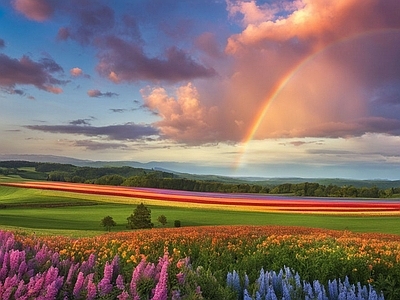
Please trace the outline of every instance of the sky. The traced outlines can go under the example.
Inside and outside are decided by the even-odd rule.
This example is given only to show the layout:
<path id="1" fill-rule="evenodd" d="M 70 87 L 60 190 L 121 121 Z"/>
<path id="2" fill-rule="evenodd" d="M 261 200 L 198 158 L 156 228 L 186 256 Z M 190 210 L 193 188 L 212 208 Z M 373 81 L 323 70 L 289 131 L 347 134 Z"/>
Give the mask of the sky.
<path id="1" fill-rule="evenodd" d="M 317 177 L 371 179 L 400 179 L 400 0 L 197 0 L 152 0 L 118 1 L 84 0 L 55 1 L 51 0 L 0 0 L 0 155 L 30 154 L 63 156 L 79 159 L 101 161 L 174 162 L 181 166 L 179 171 L 235 176 L 283 177 Z"/>

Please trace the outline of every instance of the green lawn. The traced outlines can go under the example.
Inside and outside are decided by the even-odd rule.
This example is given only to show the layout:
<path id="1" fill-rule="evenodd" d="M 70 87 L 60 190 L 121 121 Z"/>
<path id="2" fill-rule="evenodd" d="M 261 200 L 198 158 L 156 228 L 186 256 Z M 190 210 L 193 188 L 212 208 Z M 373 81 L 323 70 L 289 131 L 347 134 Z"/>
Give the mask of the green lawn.
<path id="1" fill-rule="evenodd" d="M 140 199 L 131 199 L 129 204 L 127 198 L 78 194 L 66 192 L 19 188 L 0 186 L 0 229 L 17 229 L 31 232 L 53 234 L 61 234 L 79 236 L 89 236 L 103 233 L 104 229 L 100 225 L 100 220 L 107 215 L 111 215 L 118 225 L 112 231 L 119 231 L 126 230 L 127 218 L 141 201 Z M 151 209 L 153 222 L 158 227 L 162 226 L 157 222 L 157 217 L 163 214 L 167 217 L 168 222 L 166 226 L 172 227 L 175 220 L 180 220 L 182 226 L 223 225 L 271 225 L 302 226 L 354 231 L 359 232 L 375 232 L 400 234 L 400 217 L 355 217 L 289 214 L 234 211 L 199 208 L 192 208 L 165 206 L 156 206 L 145 203 Z"/>

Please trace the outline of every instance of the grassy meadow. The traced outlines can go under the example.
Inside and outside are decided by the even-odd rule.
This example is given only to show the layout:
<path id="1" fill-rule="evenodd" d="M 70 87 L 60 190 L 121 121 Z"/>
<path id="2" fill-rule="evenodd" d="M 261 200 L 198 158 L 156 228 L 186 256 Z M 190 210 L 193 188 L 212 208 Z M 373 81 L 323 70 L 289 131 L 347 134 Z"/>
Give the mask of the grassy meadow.
<path id="1" fill-rule="evenodd" d="M 340 230 L 347 230 L 355 232 L 372 232 L 400 234 L 400 218 L 395 216 L 343 216 L 277 213 L 271 213 L 252 211 L 230 210 L 226 208 L 210 208 L 199 205 L 192 207 L 187 204 L 169 206 L 165 202 L 142 199 L 113 196 L 91 195 L 66 192 L 0 186 L 0 225 L 1 229 L 19 230 L 41 234 L 57 234 L 75 236 L 92 236 L 104 233 L 104 228 L 100 226 L 100 220 L 107 215 L 112 216 L 117 224 L 111 231 L 126 231 L 127 217 L 131 214 L 138 204 L 142 202 L 151 209 L 152 220 L 156 227 L 162 227 L 157 221 L 158 216 L 165 215 L 168 221 L 165 227 L 174 227 L 174 220 L 180 220 L 182 226 L 235 225 L 269 225 L 300 226 Z"/>

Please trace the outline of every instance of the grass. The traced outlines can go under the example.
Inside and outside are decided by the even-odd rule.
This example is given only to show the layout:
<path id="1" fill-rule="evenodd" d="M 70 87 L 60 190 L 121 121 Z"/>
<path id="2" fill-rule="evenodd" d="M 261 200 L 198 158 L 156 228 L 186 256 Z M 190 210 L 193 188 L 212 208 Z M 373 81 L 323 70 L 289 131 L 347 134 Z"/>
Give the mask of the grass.
<path id="1" fill-rule="evenodd" d="M 161 203 L 148 200 L 109 196 L 79 194 L 67 192 L 17 188 L 13 187 L 0 186 L 0 224 L 0 228 L 19 230 L 38 233 L 79 236 L 91 236 L 104 233 L 104 228 L 100 226 L 100 220 L 108 215 L 112 216 L 118 225 L 111 230 L 116 231 L 126 230 L 127 218 L 141 201 L 151 209 L 153 222 L 158 227 L 162 227 L 157 221 L 157 217 L 163 214 L 167 217 L 168 222 L 166 226 L 170 227 L 174 226 L 174 220 L 180 220 L 183 226 L 228 225 L 272 225 L 301 226 L 341 230 L 347 230 L 357 232 L 375 232 L 396 234 L 400 235 L 400 217 L 358 217 L 300 214 L 288 214 L 238 211 L 223 209 L 214 209 L 198 207 L 194 207 L 166 206 L 165 202 Z"/>

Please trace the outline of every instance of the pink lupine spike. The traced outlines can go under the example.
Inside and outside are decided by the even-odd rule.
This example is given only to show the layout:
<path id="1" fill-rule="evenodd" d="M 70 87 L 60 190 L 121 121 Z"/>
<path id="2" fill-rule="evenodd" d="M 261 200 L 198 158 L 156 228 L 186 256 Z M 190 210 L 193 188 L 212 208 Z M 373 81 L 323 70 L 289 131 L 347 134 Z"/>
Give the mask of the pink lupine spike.
<path id="1" fill-rule="evenodd" d="M 76 298 L 79 298 L 81 290 L 82 290 L 84 283 L 84 276 L 82 272 L 79 272 L 78 275 L 76 282 L 74 286 L 73 292 L 73 296 Z"/>

